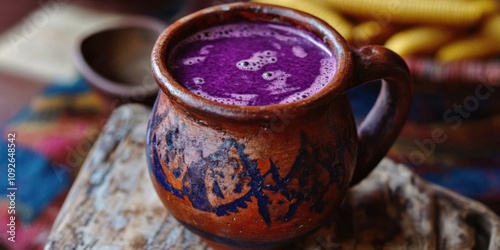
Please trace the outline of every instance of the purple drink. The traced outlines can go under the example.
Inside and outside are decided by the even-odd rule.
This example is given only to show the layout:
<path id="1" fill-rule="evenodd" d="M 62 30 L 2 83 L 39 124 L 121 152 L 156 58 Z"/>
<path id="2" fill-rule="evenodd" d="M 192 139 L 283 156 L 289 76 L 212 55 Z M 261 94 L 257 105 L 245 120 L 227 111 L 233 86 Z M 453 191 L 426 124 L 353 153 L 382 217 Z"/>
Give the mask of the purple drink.
<path id="1" fill-rule="evenodd" d="M 167 62 L 175 79 L 188 90 L 202 97 L 225 104 L 252 106 L 258 106 L 293 102 L 310 96 L 321 90 L 333 77 L 337 69 L 336 59 L 319 38 L 309 32 L 290 26 L 261 22 L 239 22 L 209 28 L 189 37 L 175 47 Z"/>

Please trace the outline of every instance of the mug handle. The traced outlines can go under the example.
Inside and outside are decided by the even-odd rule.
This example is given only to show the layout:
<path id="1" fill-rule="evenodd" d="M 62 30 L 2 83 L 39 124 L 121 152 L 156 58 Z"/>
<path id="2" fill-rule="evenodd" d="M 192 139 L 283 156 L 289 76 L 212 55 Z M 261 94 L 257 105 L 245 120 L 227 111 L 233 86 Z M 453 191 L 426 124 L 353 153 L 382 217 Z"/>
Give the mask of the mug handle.
<path id="1" fill-rule="evenodd" d="M 356 184 L 368 175 L 376 166 L 386 154 L 395 141 L 405 122 L 411 105 L 412 93 L 411 77 L 407 66 L 403 59 L 398 55 L 385 47 L 373 45 L 374 46 L 365 46 L 358 49 L 351 49 L 353 55 L 354 69 L 352 85 L 347 88 L 350 89 L 371 81 L 383 79 L 379 95 L 374 105 L 364 120 L 358 128 L 358 142 L 357 162 L 353 177 L 350 184 L 352 186 Z"/>

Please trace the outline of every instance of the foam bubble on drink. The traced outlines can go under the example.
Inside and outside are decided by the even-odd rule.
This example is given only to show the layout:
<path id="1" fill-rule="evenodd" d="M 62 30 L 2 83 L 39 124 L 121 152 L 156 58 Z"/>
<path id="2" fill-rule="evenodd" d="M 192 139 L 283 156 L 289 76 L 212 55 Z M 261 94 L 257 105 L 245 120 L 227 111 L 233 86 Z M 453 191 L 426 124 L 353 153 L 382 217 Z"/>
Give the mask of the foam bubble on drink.
<path id="1" fill-rule="evenodd" d="M 253 99 L 257 97 L 257 95 L 255 94 L 239 94 L 231 93 L 230 96 L 232 97 L 224 97 L 214 96 L 200 89 L 197 89 L 192 91 L 195 94 L 203 98 L 207 99 L 221 103 L 231 105 L 236 105 L 247 106 Z"/>
<path id="2" fill-rule="evenodd" d="M 193 77 L 193 82 L 198 85 L 200 84 L 204 84 L 205 82 L 205 80 L 203 78 L 199 77 L 195 77 L 194 79 Z"/>
<path id="3" fill-rule="evenodd" d="M 212 45 L 207 45 L 201 48 L 199 53 L 202 55 L 208 55 L 210 53 L 209 50 L 211 48 L 215 46 Z"/>
<path id="4" fill-rule="evenodd" d="M 302 91 L 293 94 L 284 99 L 280 102 L 281 104 L 285 103 L 289 103 L 303 99 L 308 97 L 318 92 L 330 82 L 333 76 L 332 73 L 333 71 L 334 73 L 337 67 L 337 63 L 336 59 L 332 57 L 333 58 L 325 58 L 321 60 L 320 74 L 316 78 L 312 85 L 308 88 Z"/>
<path id="5" fill-rule="evenodd" d="M 262 78 L 266 80 L 273 80 L 277 78 L 277 77 L 285 74 L 287 73 L 280 70 L 275 70 L 277 71 L 267 71 L 262 74 Z"/>
<path id="6" fill-rule="evenodd" d="M 181 61 L 185 65 L 194 65 L 196 64 L 204 61 L 206 57 L 202 56 L 197 56 L 195 57 L 187 58 Z"/>
<path id="7" fill-rule="evenodd" d="M 266 90 L 270 91 L 270 95 L 273 95 L 285 93 L 294 90 L 294 88 L 290 88 L 287 84 L 287 79 L 292 76 L 291 75 L 284 71 L 278 70 L 274 70 L 276 71 L 268 71 L 262 74 L 263 79 L 270 81 L 273 81 L 267 86 Z"/>
<path id="8" fill-rule="evenodd" d="M 294 46 L 292 49 L 293 54 L 297 57 L 302 58 L 308 57 L 307 56 L 308 54 L 307 53 L 302 47 L 298 46 Z"/>
<path id="9" fill-rule="evenodd" d="M 267 50 L 265 51 L 261 51 L 254 53 L 253 54 L 250 58 L 237 62 L 236 66 L 241 70 L 251 71 L 255 71 L 259 70 L 264 66 L 269 64 L 276 63 L 278 60 L 276 56 L 277 56 L 277 51 Z"/>
<path id="10" fill-rule="evenodd" d="M 231 97 L 237 101 L 241 102 L 242 103 L 246 103 L 242 105 L 244 105 L 248 104 L 251 101 L 258 95 L 254 94 L 237 94 L 233 93 L 232 95 L 231 93 Z"/>

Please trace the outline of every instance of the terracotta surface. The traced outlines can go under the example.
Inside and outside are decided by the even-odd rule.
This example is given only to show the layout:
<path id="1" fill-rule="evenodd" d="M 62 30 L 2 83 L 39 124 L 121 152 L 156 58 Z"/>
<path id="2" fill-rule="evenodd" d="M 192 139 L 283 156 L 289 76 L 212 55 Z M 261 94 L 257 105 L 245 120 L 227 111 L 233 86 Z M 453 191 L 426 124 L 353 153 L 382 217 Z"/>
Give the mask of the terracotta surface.
<path id="1" fill-rule="evenodd" d="M 302 13 L 274 6 L 250 3 L 240 3 L 215 7 L 198 12 L 174 23 L 161 35 L 154 48 L 152 58 L 154 76 L 162 90 L 153 109 L 149 124 L 147 150 L 153 183 L 162 201 L 172 214 L 187 228 L 209 240 L 217 247 L 262 248 L 277 247 L 306 234 L 321 225 L 337 208 L 349 186 L 365 177 L 383 157 L 401 129 L 409 110 L 411 99 L 410 77 L 404 61 L 393 53 L 381 47 L 366 47 L 352 51 L 341 36 L 322 21 Z M 339 68 L 331 83 L 317 94 L 294 103 L 263 106 L 231 106 L 207 100 L 193 94 L 179 85 L 169 73 L 165 62 L 172 47 L 185 37 L 207 27 L 237 19 L 285 23 L 299 26 L 321 37 L 337 57 Z M 351 110 L 344 92 L 363 83 L 381 78 L 385 79 L 379 99 L 363 124 L 359 127 L 359 142 Z"/>

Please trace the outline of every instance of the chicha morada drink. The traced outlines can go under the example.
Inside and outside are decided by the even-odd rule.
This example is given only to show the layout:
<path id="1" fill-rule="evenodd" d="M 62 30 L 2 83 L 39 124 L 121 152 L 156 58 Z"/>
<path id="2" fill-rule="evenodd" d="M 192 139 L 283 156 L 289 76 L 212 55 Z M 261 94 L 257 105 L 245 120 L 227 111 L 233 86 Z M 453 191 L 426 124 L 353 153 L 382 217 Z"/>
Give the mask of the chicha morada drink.
<path id="1" fill-rule="evenodd" d="M 174 48 L 168 59 L 169 67 L 175 79 L 187 89 L 197 95 L 207 99 L 226 104 L 249 106 L 260 106 L 294 102 L 315 94 L 328 84 L 334 75 L 337 68 L 337 63 L 335 57 L 319 38 L 309 32 L 287 25 L 259 22 L 236 22 L 213 27 L 199 32 L 185 39 Z"/>

